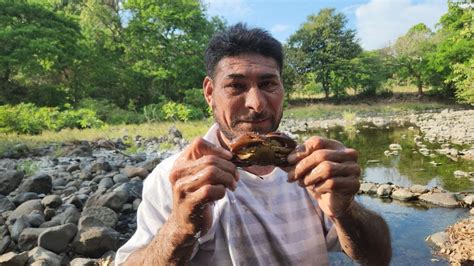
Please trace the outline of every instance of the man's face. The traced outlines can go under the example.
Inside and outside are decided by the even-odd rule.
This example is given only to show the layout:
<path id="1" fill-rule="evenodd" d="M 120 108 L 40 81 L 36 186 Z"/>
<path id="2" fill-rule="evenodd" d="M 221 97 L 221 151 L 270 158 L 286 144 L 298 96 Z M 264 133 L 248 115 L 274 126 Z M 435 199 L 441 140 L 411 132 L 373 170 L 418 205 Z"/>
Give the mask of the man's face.
<path id="1" fill-rule="evenodd" d="M 272 58 L 254 54 L 242 54 L 237 56 L 225 57 L 219 61 L 216 67 L 214 78 L 212 79 L 208 77 L 204 80 L 204 93 L 207 101 L 213 111 L 214 117 L 219 126 L 221 131 L 226 138 L 230 140 L 246 132 L 255 132 L 264 134 L 270 132 L 275 131 L 278 127 L 282 114 L 282 110 L 284 93 L 278 66 L 277 62 Z"/>

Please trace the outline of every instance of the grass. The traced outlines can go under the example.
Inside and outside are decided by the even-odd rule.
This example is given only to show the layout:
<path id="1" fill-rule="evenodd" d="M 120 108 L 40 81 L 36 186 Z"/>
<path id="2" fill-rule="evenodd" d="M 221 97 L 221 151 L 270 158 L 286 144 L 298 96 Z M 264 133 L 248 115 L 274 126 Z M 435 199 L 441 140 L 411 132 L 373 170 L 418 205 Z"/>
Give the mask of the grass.
<path id="1" fill-rule="evenodd" d="M 0 154 L 2 154 L 16 144 L 23 143 L 32 148 L 36 148 L 49 143 L 68 142 L 78 140 L 82 140 L 111 139 L 121 137 L 127 135 L 132 137 L 139 135 L 146 138 L 162 136 L 167 134 L 170 127 L 175 125 L 177 129 L 181 131 L 185 139 L 190 140 L 198 136 L 204 135 L 212 124 L 212 120 L 200 120 L 202 121 L 182 122 L 172 122 L 150 123 L 146 123 L 138 125 L 110 125 L 99 129 L 95 128 L 91 129 L 65 129 L 58 132 L 50 131 L 45 131 L 39 135 L 0 134 Z"/>

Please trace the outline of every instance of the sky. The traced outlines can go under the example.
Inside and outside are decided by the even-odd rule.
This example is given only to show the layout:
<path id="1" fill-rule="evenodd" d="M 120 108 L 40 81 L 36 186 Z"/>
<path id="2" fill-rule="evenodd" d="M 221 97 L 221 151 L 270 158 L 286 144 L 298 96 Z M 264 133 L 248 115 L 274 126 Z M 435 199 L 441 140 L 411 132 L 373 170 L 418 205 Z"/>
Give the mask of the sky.
<path id="1" fill-rule="evenodd" d="M 210 16 L 220 16 L 229 24 L 244 22 L 251 26 L 261 27 L 272 33 L 274 37 L 283 42 L 303 24 L 309 15 L 316 14 L 323 8 L 335 8 L 337 12 L 345 14 L 347 21 L 347 28 L 356 30 L 358 41 L 365 50 L 371 50 L 385 47 L 407 32 L 414 24 L 424 23 L 434 31 L 439 18 L 447 11 L 447 0 L 203 0 Z"/>

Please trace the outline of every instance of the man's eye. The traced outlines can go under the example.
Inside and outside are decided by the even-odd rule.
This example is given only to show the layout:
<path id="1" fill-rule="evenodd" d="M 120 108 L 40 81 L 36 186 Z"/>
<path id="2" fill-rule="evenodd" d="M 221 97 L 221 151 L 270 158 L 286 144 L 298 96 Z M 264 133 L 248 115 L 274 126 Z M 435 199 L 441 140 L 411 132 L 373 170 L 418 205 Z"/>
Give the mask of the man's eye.
<path id="1" fill-rule="evenodd" d="M 277 87 L 277 83 L 276 83 L 272 81 L 264 81 L 259 84 L 259 87 L 264 90 L 275 90 Z"/>
<path id="2" fill-rule="evenodd" d="M 245 84 L 239 83 L 232 83 L 227 86 L 229 87 L 236 90 L 245 90 Z"/>

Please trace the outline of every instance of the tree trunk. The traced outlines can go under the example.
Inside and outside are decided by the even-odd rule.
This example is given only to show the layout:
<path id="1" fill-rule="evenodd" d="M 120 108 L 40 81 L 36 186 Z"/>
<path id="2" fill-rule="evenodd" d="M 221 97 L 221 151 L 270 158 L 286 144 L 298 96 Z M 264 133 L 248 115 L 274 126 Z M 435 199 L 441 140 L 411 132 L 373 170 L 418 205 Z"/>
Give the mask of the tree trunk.
<path id="1" fill-rule="evenodd" d="M 423 83 L 420 76 L 416 76 L 417 81 L 416 82 L 418 90 L 418 96 L 422 96 L 423 94 Z"/>

